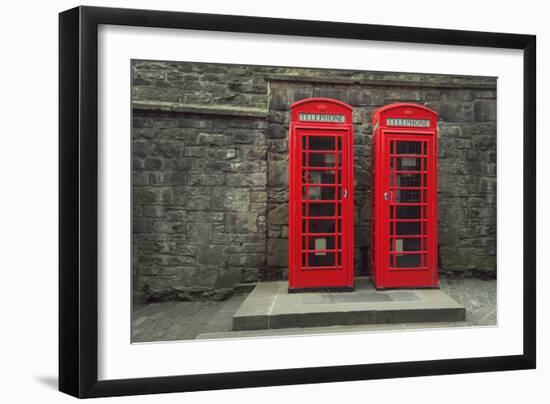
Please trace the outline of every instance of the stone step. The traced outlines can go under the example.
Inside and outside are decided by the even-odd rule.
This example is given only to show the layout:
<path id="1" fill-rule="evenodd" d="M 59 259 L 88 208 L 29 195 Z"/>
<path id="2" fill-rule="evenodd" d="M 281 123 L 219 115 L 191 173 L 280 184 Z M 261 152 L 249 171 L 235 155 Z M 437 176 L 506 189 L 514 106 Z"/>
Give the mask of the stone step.
<path id="1" fill-rule="evenodd" d="M 437 289 L 376 290 L 367 278 L 357 278 L 355 284 L 355 291 L 346 293 L 324 292 L 288 293 L 288 282 L 284 281 L 258 283 L 233 316 L 233 331 L 294 328 L 361 325 L 366 324 L 456 322 L 465 321 L 465 308 L 443 292 Z"/>

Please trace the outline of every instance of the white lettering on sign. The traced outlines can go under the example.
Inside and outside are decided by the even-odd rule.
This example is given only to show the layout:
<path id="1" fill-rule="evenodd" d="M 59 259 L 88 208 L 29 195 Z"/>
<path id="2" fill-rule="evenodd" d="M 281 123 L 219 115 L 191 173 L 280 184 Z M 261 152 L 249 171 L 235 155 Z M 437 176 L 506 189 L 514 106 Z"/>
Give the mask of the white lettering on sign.
<path id="1" fill-rule="evenodd" d="M 345 116 L 340 114 L 329 114 L 307 113 L 299 113 L 299 120 L 304 121 L 322 122 L 339 123 L 345 123 Z"/>
<path id="2" fill-rule="evenodd" d="M 398 118 L 387 118 L 386 122 L 387 126 L 394 126 L 417 127 L 429 127 L 430 125 L 430 120 L 424 119 L 418 119 Z"/>

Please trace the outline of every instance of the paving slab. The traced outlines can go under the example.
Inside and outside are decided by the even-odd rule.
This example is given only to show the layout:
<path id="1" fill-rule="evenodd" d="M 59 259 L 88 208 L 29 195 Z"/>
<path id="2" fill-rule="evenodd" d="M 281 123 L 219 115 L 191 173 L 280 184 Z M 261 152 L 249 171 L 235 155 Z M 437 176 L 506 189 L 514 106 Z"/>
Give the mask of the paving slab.
<path id="1" fill-rule="evenodd" d="M 314 327 L 346 326 L 372 324 L 458 322 L 465 322 L 465 308 L 444 292 L 438 289 L 376 290 L 367 278 L 357 278 L 354 292 L 320 292 L 288 293 L 288 285 L 286 281 L 267 282 L 259 283 L 247 297 L 233 316 L 233 331 Z"/>

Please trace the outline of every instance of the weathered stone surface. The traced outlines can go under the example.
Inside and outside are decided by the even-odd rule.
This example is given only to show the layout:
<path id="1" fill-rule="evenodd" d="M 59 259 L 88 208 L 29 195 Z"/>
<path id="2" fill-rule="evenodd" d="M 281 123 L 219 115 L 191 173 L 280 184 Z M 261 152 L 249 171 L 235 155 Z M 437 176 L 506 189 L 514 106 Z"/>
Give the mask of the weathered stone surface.
<path id="1" fill-rule="evenodd" d="M 188 240 L 193 243 L 207 243 L 210 241 L 212 232 L 212 227 L 210 223 L 193 222 L 188 225 L 187 230 Z"/>
<path id="2" fill-rule="evenodd" d="M 284 186 L 288 184 L 288 162 L 283 160 L 284 161 L 279 161 L 271 160 L 269 165 L 268 172 L 268 186 L 276 187 L 279 186 Z"/>
<path id="3" fill-rule="evenodd" d="M 256 222 L 258 214 L 246 212 L 238 213 L 231 212 L 226 214 L 225 231 L 228 233 L 255 233 L 257 230 L 257 226 Z"/>
<path id="4" fill-rule="evenodd" d="M 201 265 L 214 266 L 223 265 L 225 259 L 223 253 L 223 247 L 218 245 L 213 245 L 209 246 L 202 246 L 198 248 L 197 255 L 197 263 Z"/>
<path id="5" fill-rule="evenodd" d="M 496 119 L 496 100 L 486 100 L 482 101 L 477 101 L 475 104 L 475 120 L 480 122 L 495 121 Z"/>
<path id="6" fill-rule="evenodd" d="M 288 264 L 288 239 L 272 239 L 269 245 L 268 252 L 268 257 L 267 261 L 268 265 L 275 267 L 286 267 Z"/>
<path id="7" fill-rule="evenodd" d="M 235 174 L 231 173 L 232 174 L 227 174 L 227 185 L 234 187 L 258 187 L 265 186 L 266 177 L 266 173 L 239 173 Z"/>
<path id="8" fill-rule="evenodd" d="M 288 204 L 281 204 L 269 211 L 269 222 L 274 225 L 287 225 L 288 223 Z"/>
<path id="9" fill-rule="evenodd" d="M 248 211 L 250 206 L 250 192 L 249 188 L 227 188 L 216 188 L 213 190 L 212 201 L 212 208 L 216 210 L 231 211 Z"/>

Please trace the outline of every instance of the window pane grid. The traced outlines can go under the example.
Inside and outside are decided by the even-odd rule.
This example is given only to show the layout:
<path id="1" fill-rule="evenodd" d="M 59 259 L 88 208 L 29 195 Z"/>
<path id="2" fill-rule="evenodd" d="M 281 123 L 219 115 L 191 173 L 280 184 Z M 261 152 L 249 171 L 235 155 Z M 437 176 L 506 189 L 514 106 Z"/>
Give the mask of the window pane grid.
<path id="1" fill-rule="evenodd" d="M 342 151 L 341 147 L 342 141 L 341 136 L 328 136 L 306 135 L 302 141 L 303 150 L 302 183 L 303 222 L 302 229 L 302 264 L 305 269 L 336 269 L 341 264 L 342 246 L 342 233 L 341 229 L 342 211 Z"/>
<path id="2" fill-rule="evenodd" d="M 427 261 L 427 218 L 426 214 L 427 198 L 427 141 L 391 140 L 389 160 L 390 164 L 390 182 L 389 186 L 390 196 L 390 213 L 389 224 L 390 228 L 389 241 L 390 249 L 389 254 L 390 270 L 411 270 L 426 269 Z"/>

